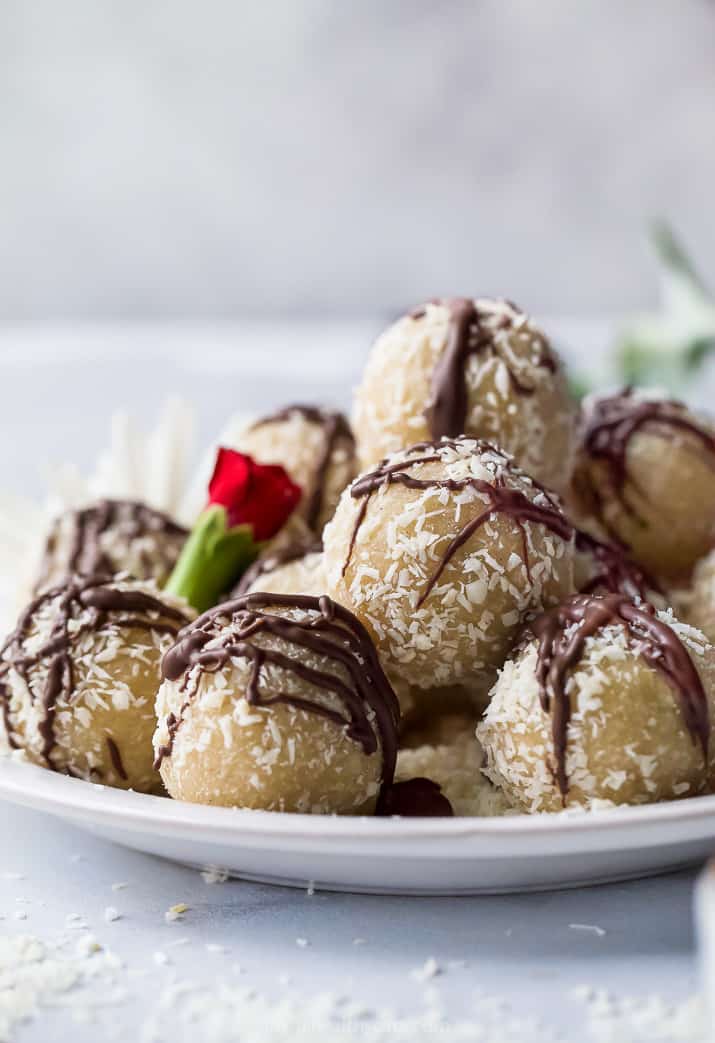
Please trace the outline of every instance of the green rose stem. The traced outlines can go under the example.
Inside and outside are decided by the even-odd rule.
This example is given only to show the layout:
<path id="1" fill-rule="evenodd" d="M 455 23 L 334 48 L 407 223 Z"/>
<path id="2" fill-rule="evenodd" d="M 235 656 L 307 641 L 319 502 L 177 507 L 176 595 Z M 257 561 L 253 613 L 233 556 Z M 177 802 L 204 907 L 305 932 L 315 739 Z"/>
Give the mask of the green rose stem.
<path id="1" fill-rule="evenodd" d="M 196 611 L 200 613 L 215 605 L 238 580 L 246 569 L 257 557 L 262 545 L 254 541 L 252 526 L 245 524 L 230 528 L 227 524 L 227 511 L 222 505 L 212 504 L 203 511 L 187 539 L 177 563 L 165 587 L 167 592 L 184 598 Z"/>

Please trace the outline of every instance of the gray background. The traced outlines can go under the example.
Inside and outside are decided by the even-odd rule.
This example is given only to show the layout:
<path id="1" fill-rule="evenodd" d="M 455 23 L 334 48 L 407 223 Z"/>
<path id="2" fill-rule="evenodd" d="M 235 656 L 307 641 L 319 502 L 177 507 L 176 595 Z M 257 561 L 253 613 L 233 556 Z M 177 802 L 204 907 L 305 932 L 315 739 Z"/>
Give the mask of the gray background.
<path id="1" fill-rule="evenodd" d="M 707 0 L 391 0 L 61 0 L 0 0 L 0 318 L 235 317 L 250 315 L 375 315 L 393 311 L 425 295 L 472 290 L 508 294 L 539 313 L 615 313 L 655 299 L 655 282 L 643 231 L 649 216 L 662 213 L 673 219 L 706 272 L 715 279 L 715 5 Z"/>

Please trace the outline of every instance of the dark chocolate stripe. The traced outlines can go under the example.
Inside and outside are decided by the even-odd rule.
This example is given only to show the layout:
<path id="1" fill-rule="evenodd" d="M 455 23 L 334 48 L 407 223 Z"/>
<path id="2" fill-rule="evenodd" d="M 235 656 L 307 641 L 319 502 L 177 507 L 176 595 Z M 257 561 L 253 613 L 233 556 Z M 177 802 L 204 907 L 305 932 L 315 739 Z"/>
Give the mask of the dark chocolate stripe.
<path id="1" fill-rule="evenodd" d="M 319 518 L 324 506 L 327 476 L 333 453 L 341 443 L 351 459 L 355 457 L 355 440 L 348 421 L 342 413 L 308 405 L 295 404 L 287 406 L 275 413 L 260 419 L 252 424 L 251 431 L 269 424 L 287 421 L 293 415 L 299 415 L 308 422 L 322 429 L 323 443 L 315 465 L 309 488 L 303 490 L 306 504 L 306 522 L 312 530 L 317 530 Z"/>
<path id="2" fill-rule="evenodd" d="M 432 374 L 430 400 L 425 415 L 432 438 L 455 437 L 465 433 L 468 409 L 468 391 L 466 383 L 466 368 L 469 356 L 479 354 L 490 354 L 499 358 L 506 367 L 511 385 L 516 394 L 526 396 L 534 394 L 535 386 L 523 383 L 492 332 L 483 326 L 477 302 L 472 298 L 435 298 L 429 303 L 445 307 L 449 314 L 446 343 Z M 542 344 L 536 364 L 552 373 L 556 372 L 556 360 L 546 344 Z M 499 320 L 500 329 L 509 329 L 513 324 L 512 318 L 505 313 Z M 412 318 L 420 318 L 425 314 L 425 305 L 412 312 Z M 515 306 L 510 305 L 514 311 L 523 314 Z"/>
<path id="3" fill-rule="evenodd" d="M 106 735 L 106 743 L 110 756 L 111 761 L 115 771 L 122 780 L 127 781 L 128 777 L 123 764 L 119 748 L 112 737 Z"/>
<path id="4" fill-rule="evenodd" d="M 432 780 L 424 777 L 416 777 L 402 782 L 393 782 L 392 785 L 383 787 L 380 796 L 376 812 L 378 816 L 425 817 L 452 817 L 454 813 L 451 803 L 441 790 L 441 786 Z"/>

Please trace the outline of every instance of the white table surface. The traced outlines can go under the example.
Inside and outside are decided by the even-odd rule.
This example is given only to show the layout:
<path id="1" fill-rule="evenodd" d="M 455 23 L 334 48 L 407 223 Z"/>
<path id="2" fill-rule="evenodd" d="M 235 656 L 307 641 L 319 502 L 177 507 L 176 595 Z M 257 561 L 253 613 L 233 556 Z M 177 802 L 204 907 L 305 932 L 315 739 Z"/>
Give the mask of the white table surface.
<path id="1" fill-rule="evenodd" d="M 161 990 L 174 979 L 203 983 L 209 995 L 220 980 L 251 986 L 272 999 L 297 989 L 306 996 L 335 991 L 371 1007 L 388 1006 L 401 1013 L 440 1002 L 451 1017 L 469 1016 L 481 995 L 502 999 L 509 1017 L 537 1018 L 546 1028 L 516 1027 L 504 1040 L 532 1043 L 553 1037 L 576 1043 L 592 1038 L 584 1027 L 585 1004 L 570 993 L 585 984 L 619 996 L 657 994 L 679 1002 L 698 988 L 691 906 L 694 870 L 651 880 L 567 892 L 504 897 L 433 899 L 316 894 L 237 882 L 209 885 L 195 872 L 115 847 L 40 814 L 0 804 L 0 937 L 24 932 L 52 942 L 67 934 L 66 917 L 78 912 L 99 941 L 123 958 L 122 982 L 128 993 L 103 1019 L 102 1035 L 124 1040 L 159 1038 L 204 1040 L 201 1026 L 169 1028 L 168 1014 L 153 1038 L 147 1027 Z M 264 408 L 293 398 L 346 402 L 375 322 L 294 331 L 287 327 L 0 329 L 0 373 L 4 437 L 0 442 L 0 482 L 18 492 L 38 491 L 40 467 L 74 456 L 89 464 L 96 439 L 104 437 L 108 409 L 131 402 L 141 417 L 150 420 L 158 397 L 171 390 L 193 397 L 201 410 L 201 437 L 211 438 L 231 409 Z M 11 1037 L 20 1041 L 97 1041 L 97 1025 L 74 1024 L 69 1012 L 45 1011 Z M 560 328 L 575 342 L 592 350 L 603 338 L 604 326 L 571 324 Z M 410 974 L 433 956 L 442 972 L 425 984 Z M 182 901 L 190 907 L 181 922 L 165 923 L 164 911 Z M 122 916 L 113 923 L 104 922 L 105 907 L 113 905 Z M 575 928 L 571 924 L 598 925 L 603 933 Z M 228 360 L 235 377 L 219 377 Z M 234 1038 L 256 1040 L 281 1036 L 239 1035 Z M 165 953 L 170 962 L 157 966 L 156 952 Z M 114 882 L 127 882 L 126 889 L 111 891 Z"/>

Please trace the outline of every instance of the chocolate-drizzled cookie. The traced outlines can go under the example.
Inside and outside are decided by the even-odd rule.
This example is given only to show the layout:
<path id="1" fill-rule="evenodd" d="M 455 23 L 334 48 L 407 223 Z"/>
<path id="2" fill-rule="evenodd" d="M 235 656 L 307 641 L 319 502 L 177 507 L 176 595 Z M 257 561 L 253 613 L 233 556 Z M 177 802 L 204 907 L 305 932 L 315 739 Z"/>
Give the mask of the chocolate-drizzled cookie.
<path id="1" fill-rule="evenodd" d="M 53 770 L 140 789 L 156 788 L 158 780 L 151 767 L 150 746 L 155 720 L 152 703 L 160 680 L 160 657 L 191 616 L 174 600 L 160 595 L 152 585 L 119 578 L 74 576 L 63 584 L 38 594 L 22 612 L 16 626 L 0 648 L 0 704 L 6 739 L 11 747 L 25 750 L 30 758 Z"/>
<path id="2" fill-rule="evenodd" d="M 137 579 L 150 579 L 160 584 L 165 582 L 177 560 L 189 532 L 165 514 L 143 503 L 131 500 L 103 499 L 86 507 L 68 511 L 55 520 L 49 532 L 36 586 L 38 590 L 52 585 L 67 575 L 89 575 L 126 573 Z"/>
<path id="3" fill-rule="evenodd" d="M 367 631 L 349 611 L 325 597 L 253 593 L 231 600 L 210 610 L 181 632 L 162 662 L 165 681 L 160 694 L 161 720 L 155 743 L 156 760 L 170 792 L 196 801 L 205 793 L 207 801 L 273 809 L 339 811 L 363 808 L 377 797 L 378 784 L 390 784 L 394 773 L 399 707 Z M 214 801 L 204 779 L 219 752 L 203 740 L 217 725 L 228 747 L 214 775 Z"/>

